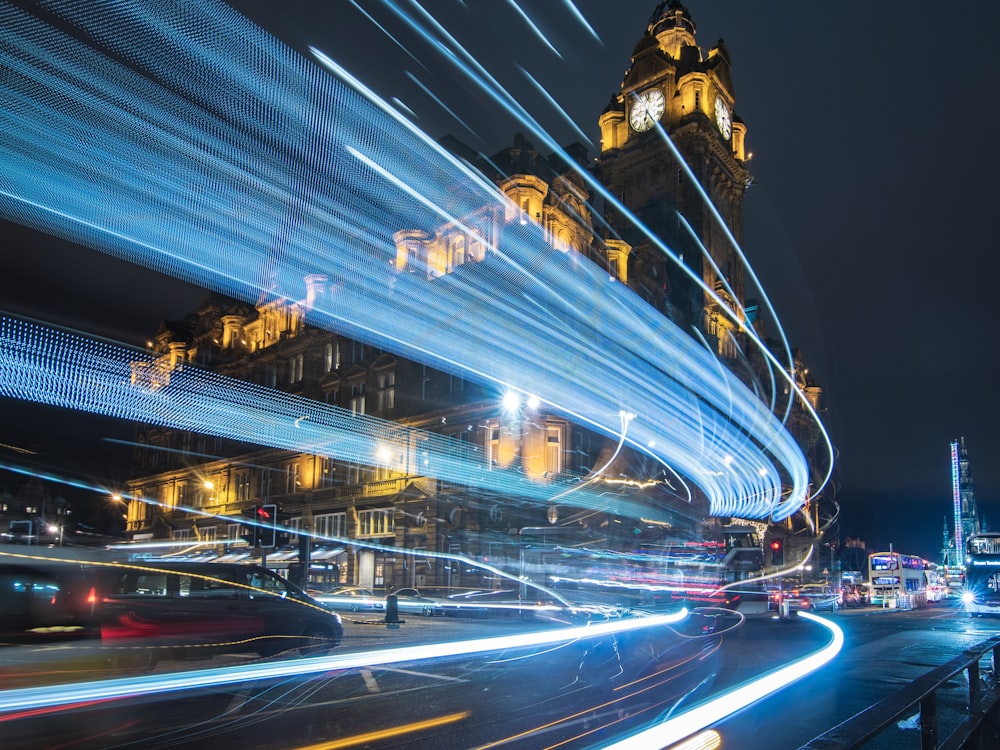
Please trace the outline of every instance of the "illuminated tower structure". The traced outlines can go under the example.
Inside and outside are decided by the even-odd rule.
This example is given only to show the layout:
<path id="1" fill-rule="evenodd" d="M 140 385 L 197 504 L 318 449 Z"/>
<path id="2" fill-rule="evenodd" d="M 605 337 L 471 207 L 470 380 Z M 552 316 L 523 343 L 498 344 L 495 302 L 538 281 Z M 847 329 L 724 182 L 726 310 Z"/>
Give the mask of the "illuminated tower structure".
<path id="1" fill-rule="evenodd" d="M 954 565 L 964 566 L 964 543 L 970 536 L 980 533 L 981 528 L 972 479 L 969 459 L 964 436 L 952 441 L 950 445 L 952 481 L 952 493 L 954 516 Z"/>
<path id="2" fill-rule="evenodd" d="M 745 302 L 742 268 L 725 231 L 742 242 L 744 193 L 750 182 L 745 150 L 746 126 L 734 113 L 735 98 L 729 53 L 721 40 L 706 55 L 695 41 L 696 28 L 686 8 L 675 0 L 658 4 L 636 46 L 618 92 L 600 118 L 601 152 L 594 172 L 607 190 L 680 257 L 708 289 L 714 290 L 741 322 L 746 322 L 740 311 Z M 613 232 L 632 247 L 627 257 L 629 285 L 684 329 L 703 333 L 723 357 L 735 356 L 740 326 L 691 280 L 670 269 L 662 251 L 609 208 L 605 216 Z M 722 225 L 709 209 L 701 189 L 718 210 Z M 677 159 L 664 130 L 691 172 Z M 698 246 L 703 242 L 711 263 Z"/>
<path id="3" fill-rule="evenodd" d="M 662 0 L 651 13 L 645 33 L 635 46 L 619 89 L 599 119 L 601 142 L 594 173 L 611 194 L 683 262 L 704 288 L 669 262 L 661 249 L 609 203 L 604 212 L 609 248 L 616 242 L 623 248 L 624 278 L 629 287 L 686 331 L 709 344 L 724 363 L 736 364 L 738 352 L 749 352 L 744 329 L 752 327 L 766 339 L 765 323 L 756 316 L 756 305 L 745 297 L 743 266 L 733 243 L 742 244 L 744 196 L 753 179 L 747 167 L 746 126 L 737 114 L 730 53 L 722 39 L 706 52 L 697 45 L 695 25 L 686 7 L 677 0 Z M 783 395 L 793 402 L 786 426 L 795 435 L 820 482 L 821 431 L 787 386 Z M 820 412 L 822 390 L 796 350 L 788 367 L 793 379 L 813 410 Z M 745 367 L 733 366 L 739 377 L 751 377 Z M 786 356 L 775 346 L 776 357 Z"/>

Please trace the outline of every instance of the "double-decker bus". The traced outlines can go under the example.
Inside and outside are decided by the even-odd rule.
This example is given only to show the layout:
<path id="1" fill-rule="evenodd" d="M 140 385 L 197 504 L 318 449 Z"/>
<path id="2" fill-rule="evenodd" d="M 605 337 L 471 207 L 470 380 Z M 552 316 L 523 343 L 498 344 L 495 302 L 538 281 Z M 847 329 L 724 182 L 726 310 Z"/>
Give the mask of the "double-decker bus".
<path id="1" fill-rule="evenodd" d="M 968 613 L 972 616 L 987 614 L 1000 614 L 1000 531 L 970 536 L 966 541 L 965 562 L 965 588 L 962 594 L 962 600 Z"/>
<path id="2" fill-rule="evenodd" d="M 920 557 L 889 551 L 869 554 L 868 565 L 870 594 L 869 598 L 871 603 L 886 606 L 924 607 L 927 601 L 925 569 L 925 561 Z"/>

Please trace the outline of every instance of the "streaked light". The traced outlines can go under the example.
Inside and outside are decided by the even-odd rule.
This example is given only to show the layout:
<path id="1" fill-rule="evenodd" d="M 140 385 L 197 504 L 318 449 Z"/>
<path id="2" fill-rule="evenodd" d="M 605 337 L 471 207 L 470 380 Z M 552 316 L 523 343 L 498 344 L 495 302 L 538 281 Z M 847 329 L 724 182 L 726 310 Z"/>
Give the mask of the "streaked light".
<path id="1" fill-rule="evenodd" d="M 140 676 L 60 686 L 49 686 L 0 691 L 0 713 L 57 706 L 71 706 L 76 704 L 247 682 L 262 679 L 279 678 L 429 659 L 436 659 L 502 650 L 525 648 L 601 637 L 653 627 L 676 624 L 688 616 L 687 609 L 673 614 L 618 620 L 576 627 L 473 640 L 460 641 L 264 663 L 248 663 L 237 666 L 199 670 L 195 672 Z"/>
<path id="2" fill-rule="evenodd" d="M 844 641 L 843 631 L 833 622 L 809 613 L 799 611 L 798 616 L 817 623 L 830 631 L 832 638 L 827 645 L 813 653 L 713 698 L 662 723 L 605 746 L 603 750 L 660 750 L 721 721 L 725 718 L 780 690 L 830 662 L 842 649 Z"/>

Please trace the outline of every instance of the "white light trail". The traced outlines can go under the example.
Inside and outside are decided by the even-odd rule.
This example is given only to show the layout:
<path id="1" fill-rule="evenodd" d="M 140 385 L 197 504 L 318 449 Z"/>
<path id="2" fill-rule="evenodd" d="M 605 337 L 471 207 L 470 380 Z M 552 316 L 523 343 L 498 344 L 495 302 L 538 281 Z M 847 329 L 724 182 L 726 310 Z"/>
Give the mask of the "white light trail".
<path id="1" fill-rule="evenodd" d="M 23 710 L 120 699 L 145 695 L 228 685 L 245 682 L 292 677 L 333 671 L 471 655 L 502 650 L 529 648 L 608 636 L 647 628 L 673 625 L 687 618 L 687 609 L 672 614 L 616 620 L 583 626 L 489 638 L 413 646 L 255 664 L 250 663 L 232 667 L 215 668 L 182 673 L 143 676 L 81 683 L 9 690 L 0 690 L 0 714 Z"/>
<path id="2" fill-rule="evenodd" d="M 806 612 L 798 612 L 799 616 L 817 623 L 830 631 L 832 638 L 826 646 L 809 655 L 724 693 L 660 724 L 603 747 L 603 750 L 660 750 L 721 721 L 725 718 L 780 690 L 829 663 L 842 649 L 844 641 L 843 631 L 833 622 Z"/>

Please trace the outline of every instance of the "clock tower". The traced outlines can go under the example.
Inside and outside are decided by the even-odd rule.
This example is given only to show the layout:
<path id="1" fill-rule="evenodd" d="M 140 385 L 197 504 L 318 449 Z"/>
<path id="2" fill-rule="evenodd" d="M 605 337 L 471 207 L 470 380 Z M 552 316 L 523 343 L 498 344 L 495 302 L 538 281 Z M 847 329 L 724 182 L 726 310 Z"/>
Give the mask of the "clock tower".
<path id="1" fill-rule="evenodd" d="M 620 88 L 600 118 L 601 153 L 594 171 L 609 191 L 668 247 L 734 311 L 744 303 L 743 271 L 726 231 L 742 243 L 743 196 L 751 177 L 745 165 L 745 126 L 734 114 L 735 97 L 729 53 L 721 40 L 705 54 L 696 44 L 696 28 L 686 7 L 676 0 L 665 0 L 656 7 L 634 51 Z M 605 213 L 614 240 L 629 244 L 627 277 L 630 286 L 686 330 L 703 332 L 721 356 L 732 355 L 738 325 L 705 293 L 634 226 L 611 209 Z M 701 188 L 721 215 L 724 228 L 706 203 Z M 677 152 L 690 169 L 690 173 L 678 162 Z"/>

